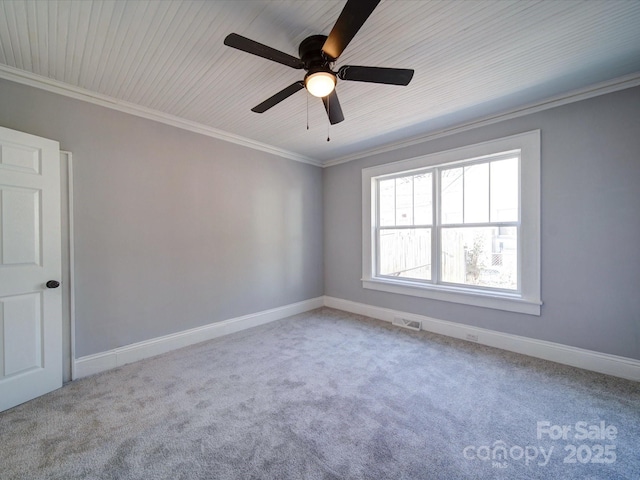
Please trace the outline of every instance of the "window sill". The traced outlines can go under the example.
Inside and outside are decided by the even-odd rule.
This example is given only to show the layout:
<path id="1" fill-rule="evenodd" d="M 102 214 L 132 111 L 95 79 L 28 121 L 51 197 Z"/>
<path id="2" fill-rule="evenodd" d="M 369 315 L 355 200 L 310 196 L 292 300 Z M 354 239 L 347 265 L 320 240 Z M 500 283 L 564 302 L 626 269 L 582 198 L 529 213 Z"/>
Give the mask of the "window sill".
<path id="1" fill-rule="evenodd" d="M 524 299 L 519 296 L 501 293 L 485 292 L 479 292 L 462 288 L 449 287 L 437 285 L 420 285 L 410 282 L 384 280 L 372 278 L 361 280 L 364 288 L 393 293 L 432 299 L 468 305 L 540 316 L 541 300 Z"/>

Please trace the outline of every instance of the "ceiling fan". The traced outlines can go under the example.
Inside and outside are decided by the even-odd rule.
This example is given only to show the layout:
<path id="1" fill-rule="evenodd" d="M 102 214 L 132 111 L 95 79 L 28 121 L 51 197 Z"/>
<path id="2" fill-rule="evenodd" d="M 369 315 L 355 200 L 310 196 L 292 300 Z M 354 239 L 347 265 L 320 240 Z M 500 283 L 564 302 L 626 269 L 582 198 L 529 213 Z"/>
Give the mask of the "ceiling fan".
<path id="1" fill-rule="evenodd" d="M 298 91 L 305 88 L 314 96 L 322 98 L 331 125 L 344 121 L 344 116 L 335 90 L 337 79 L 344 80 L 407 86 L 412 78 L 415 70 L 362 66 L 341 66 L 336 73 L 330 68 L 338 58 L 377 6 L 381 0 L 348 0 L 340 15 L 328 36 L 320 35 L 309 36 L 300 43 L 298 58 L 234 33 L 229 34 L 224 41 L 225 45 L 271 60 L 296 69 L 303 69 L 307 71 L 304 80 L 295 82 L 253 108 L 253 112 L 262 113 L 273 107 Z"/>

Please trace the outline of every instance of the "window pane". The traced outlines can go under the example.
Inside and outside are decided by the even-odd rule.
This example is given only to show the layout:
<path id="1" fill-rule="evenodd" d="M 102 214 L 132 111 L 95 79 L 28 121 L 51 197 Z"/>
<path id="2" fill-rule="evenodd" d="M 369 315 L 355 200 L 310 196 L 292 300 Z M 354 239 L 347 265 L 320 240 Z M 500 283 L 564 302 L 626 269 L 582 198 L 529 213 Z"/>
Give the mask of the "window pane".
<path id="1" fill-rule="evenodd" d="M 420 229 L 384 229 L 379 231 L 379 241 L 380 257 L 379 274 L 404 278 L 431 280 L 431 229 L 427 228 Z"/>
<path id="2" fill-rule="evenodd" d="M 517 227 L 470 227 L 466 228 L 443 228 L 441 242 L 442 246 L 441 263 L 442 281 L 450 283 L 504 289 L 517 290 Z"/>
<path id="3" fill-rule="evenodd" d="M 414 225 L 428 225 L 432 224 L 432 173 L 426 173 L 414 176 Z"/>
<path id="4" fill-rule="evenodd" d="M 441 213 L 442 219 L 442 223 L 462 223 L 462 168 L 452 168 L 442 171 L 440 175 L 442 211 Z"/>
<path id="5" fill-rule="evenodd" d="M 396 178 L 396 225 L 413 225 L 413 176 Z"/>
<path id="6" fill-rule="evenodd" d="M 483 163 L 470 166 L 464 168 L 464 223 L 485 223 L 489 221 L 489 163 Z"/>
<path id="7" fill-rule="evenodd" d="M 491 222 L 518 221 L 518 158 L 514 158 L 495 162 L 491 162 Z"/>
<path id="8" fill-rule="evenodd" d="M 395 226 L 395 179 L 391 179 L 389 180 L 379 180 L 379 204 L 380 226 Z"/>

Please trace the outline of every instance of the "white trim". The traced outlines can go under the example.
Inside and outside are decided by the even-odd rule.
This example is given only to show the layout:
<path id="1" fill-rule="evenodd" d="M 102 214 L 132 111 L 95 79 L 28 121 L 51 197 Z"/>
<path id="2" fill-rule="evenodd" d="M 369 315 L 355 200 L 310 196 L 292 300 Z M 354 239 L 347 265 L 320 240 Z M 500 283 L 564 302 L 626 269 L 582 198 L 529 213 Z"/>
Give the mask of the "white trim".
<path id="1" fill-rule="evenodd" d="M 433 285 L 428 288 L 408 282 L 396 281 L 392 282 L 374 279 L 362 279 L 363 288 L 398 294 L 408 295 L 467 305 L 476 306 L 532 315 L 540 316 L 542 302 L 504 295 L 498 296 L 490 293 L 474 291 L 469 289 Z"/>
<path id="2" fill-rule="evenodd" d="M 385 321 L 392 323 L 394 318 L 399 317 L 409 320 L 421 321 L 423 330 L 447 336 L 464 340 L 471 338 L 477 339 L 476 343 L 592 371 L 636 381 L 640 381 L 640 361 L 635 359 L 613 355 L 536 339 L 504 333 L 454 322 L 374 306 L 333 297 L 324 296 L 324 306 L 332 308 Z"/>
<path id="3" fill-rule="evenodd" d="M 36 74 L 4 65 L 0 65 L 0 78 L 33 87 L 122 112 L 162 123 L 175 127 L 268 153 L 315 166 L 322 166 L 322 162 L 306 156 L 221 130 L 199 123 L 191 121 L 156 110 L 101 94 Z"/>
<path id="4" fill-rule="evenodd" d="M 71 380 L 76 379 L 75 366 L 75 278 L 75 262 L 74 258 L 75 254 L 74 233 L 74 208 L 73 203 L 74 199 L 73 178 L 73 160 L 72 153 L 67 151 L 60 151 L 61 155 L 65 155 L 67 160 L 67 184 L 68 226 L 69 282 L 68 288 L 69 292 L 70 333 L 71 337 L 70 343 L 71 349 Z"/>
<path id="5" fill-rule="evenodd" d="M 478 119 L 448 127 L 442 129 L 384 145 L 323 162 L 322 167 L 329 167 L 363 158 L 381 154 L 463 132 L 504 121 L 513 119 L 550 109 L 622 90 L 635 87 L 640 85 L 640 72 L 631 74 L 565 93 L 499 113 L 482 117 Z"/>
<path id="6" fill-rule="evenodd" d="M 80 378 L 174 350 L 264 324 L 324 306 L 324 297 L 318 297 L 312 299 L 223 321 L 210 324 L 121 347 L 108 351 L 82 357 L 75 361 L 74 379 Z"/>
<path id="7" fill-rule="evenodd" d="M 541 260 L 540 235 L 540 129 L 462 147 L 362 169 L 362 286 L 369 289 L 407 295 L 540 316 L 541 296 L 540 264 Z M 376 241 L 376 179 L 386 175 L 407 174 L 413 171 L 453 164 L 520 149 L 520 221 L 519 256 L 520 294 L 482 291 L 469 288 L 411 282 L 398 279 L 382 278 L 376 275 L 374 248 Z"/>
<path id="8" fill-rule="evenodd" d="M 158 111 L 120 100 L 46 77 L 5 65 L 0 65 L 0 78 L 112 109 L 156 121 L 179 128 L 255 149 L 300 162 L 322 167 L 329 167 L 359 159 L 407 147 L 503 121 L 520 117 L 564 105 L 611 93 L 640 85 L 640 72 L 631 74 L 565 93 L 520 107 L 435 131 L 333 159 L 328 161 L 323 161 L 256 141 L 195 122 L 190 121 Z"/>

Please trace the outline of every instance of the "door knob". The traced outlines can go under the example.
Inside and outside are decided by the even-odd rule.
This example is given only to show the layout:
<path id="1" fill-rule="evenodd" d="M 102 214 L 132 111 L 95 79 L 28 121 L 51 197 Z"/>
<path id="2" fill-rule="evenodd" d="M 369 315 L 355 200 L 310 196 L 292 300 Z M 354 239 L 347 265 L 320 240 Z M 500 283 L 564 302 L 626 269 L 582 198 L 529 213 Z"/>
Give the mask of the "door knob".
<path id="1" fill-rule="evenodd" d="M 60 282 L 59 282 L 55 280 L 50 280 L 46 282 L 46 287 L 49 288 L 57 288 L 60 286 Z"/>

